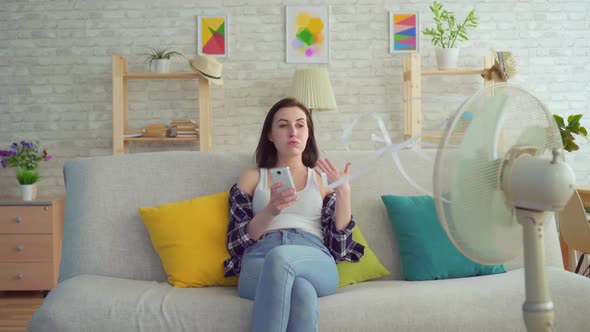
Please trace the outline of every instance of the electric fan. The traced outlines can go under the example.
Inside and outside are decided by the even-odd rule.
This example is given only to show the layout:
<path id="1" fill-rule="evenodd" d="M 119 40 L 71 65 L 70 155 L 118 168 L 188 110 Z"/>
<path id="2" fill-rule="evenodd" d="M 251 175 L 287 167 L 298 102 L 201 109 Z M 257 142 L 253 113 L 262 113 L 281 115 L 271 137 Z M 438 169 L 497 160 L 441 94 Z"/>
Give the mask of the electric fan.
<path id="1" fill-rule="evenodd" d="M 521 254 L 524 242 L 526 299 L 522 307 L 525 325 L 528 331 L 549 331 L 553 329 L 553 304 L 550 297 L 546 276 L 543 236 L 543 226 L 546 219 L 564 207 L 574 192 L 575 177 L 572 171 L 564 161 L 561 137 L 552 115 L 538 99 L 522 88 L 508 83 L 502 83 L 485 88 L 465 101 L 447 126 L 436 157 L 433 182 L 435 203 L 439 219 L 449 238 L 459 251 L 472 260 L 484 264 L 494 264 L 503 263 Z"/>

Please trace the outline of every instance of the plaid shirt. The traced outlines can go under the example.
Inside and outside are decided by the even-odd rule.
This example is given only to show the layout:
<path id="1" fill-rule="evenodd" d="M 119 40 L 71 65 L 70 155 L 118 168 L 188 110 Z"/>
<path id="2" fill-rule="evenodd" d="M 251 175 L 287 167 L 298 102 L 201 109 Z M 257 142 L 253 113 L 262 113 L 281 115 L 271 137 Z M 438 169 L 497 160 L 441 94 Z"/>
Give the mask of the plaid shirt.
<path id="1" fill-rule="evenodd" d="M 254 218 L 252 199 L 249 195 L 237 188 L 236 183 L 231 187 L 229 196 L 230 214 L 230 221 L 227 236 L 227 247 L 231 257 L 224 262 L 225 276 L 227 277 L 239 274 L 240 270 L 241 257 L 247 248 L 257 242 L 249 236 L 247 229 L 247 225 Z M 364 246 L 352 240 L 352 231 L 355 225 L 354 217 L 352 217 L 346 228 L 342 230 L 337 230 L 335 224 L 335 213 L 336 197 L 335 193 L 330 193 L 325 197 L 323 202 L 321 224 L 324 237 L 324 242 L 332 255 L 337 262 L 344 261 L 358 262 L 362 257 L 364 253 Z"/>

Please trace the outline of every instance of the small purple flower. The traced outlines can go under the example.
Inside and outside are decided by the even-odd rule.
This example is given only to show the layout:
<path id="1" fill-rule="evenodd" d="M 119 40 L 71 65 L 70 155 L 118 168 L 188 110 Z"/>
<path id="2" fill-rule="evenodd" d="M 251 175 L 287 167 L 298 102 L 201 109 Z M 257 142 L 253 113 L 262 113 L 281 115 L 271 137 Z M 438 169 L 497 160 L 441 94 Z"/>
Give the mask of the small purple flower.
<path id="1" fill-rule="evenodd" d="M 38 143 L 36 142 L 23 140 L 18 143 L 15 142 L 10 145 L 10 149 L 6 150 L 0 150 L 0 165 L 5 168 L 8 167 L 14 167 L 32 170 L 37 170 L 40 161 L 48 161 L 52 159 L 45 149 L 40 154 Z"/>
<path id="2" fill-rule="evenodd" d="M 23 148 L 32 149 L 34 148 L 34 146 L 33 142 L 28 142 L 24 140 L 22 142 L 21 140 L 21 145 Z"/>

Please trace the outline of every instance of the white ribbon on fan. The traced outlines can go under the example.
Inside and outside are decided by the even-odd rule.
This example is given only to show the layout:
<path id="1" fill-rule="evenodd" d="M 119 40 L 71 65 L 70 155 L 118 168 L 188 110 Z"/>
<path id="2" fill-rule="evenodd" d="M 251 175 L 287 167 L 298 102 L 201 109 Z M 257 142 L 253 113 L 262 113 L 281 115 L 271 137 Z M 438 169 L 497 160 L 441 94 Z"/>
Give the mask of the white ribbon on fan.
<path id="1" fill-rule="evenodd" d="M 382 119 L 379 115 L 372 113 L 368 113 L 370 114 L 357 116 L 343 132 L 342 139 L 343 144 L 349 151 L 349 141 L 353 130 L 362 118 L 371 115 L 377 122 L 381 135 L 371 134 L 371 141 L 382 143 L 385 145 L 371 154 L 370 158 L 375 161 L 386 153 L 391 153 L 392 160 L 404 178 L 416 189 L 425 194 L 432 196 L 432 192 L 424 188 L 414 181 L 406 172 L 399 158 L 399 151 L 409 148 L 422 158 L 433 163 L 433 158 L 419 149 L 420 146 L 435 146 L 431 143 L 419 142 L 421 135 L 414 136 L 398 144 L 393 144 Z M 371 167 L 368 166 L 351 172 L 351 174 L 329 184 L 323 175 L 324 184 L 333 189 L 348 181 L 361 175 L 368 171 Z M 376 162 L 369 165 L 374 167 Z M 443 126 L 447 125 L 445 120 Z"/>

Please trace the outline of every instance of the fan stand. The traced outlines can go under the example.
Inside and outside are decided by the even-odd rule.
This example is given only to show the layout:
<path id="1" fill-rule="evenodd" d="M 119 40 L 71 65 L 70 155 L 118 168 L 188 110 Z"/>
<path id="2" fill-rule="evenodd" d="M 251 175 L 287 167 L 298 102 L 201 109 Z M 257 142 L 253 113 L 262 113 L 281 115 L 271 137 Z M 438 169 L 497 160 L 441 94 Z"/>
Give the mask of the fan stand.
<path id="1" fill-rule="evenodd" d="M 553 331 L 554 311 L 554 307 L 550 295 L 546 273 L 545 264 L 544 237 L 544 221 L 550 216 L 552 212 L 527 210 L 516 207 L 516 213 L 518 221 L 523 227 L 524 257 L 526 298 L 522 307 L 524 319 L 526 327 L 528 332 Z"/>

